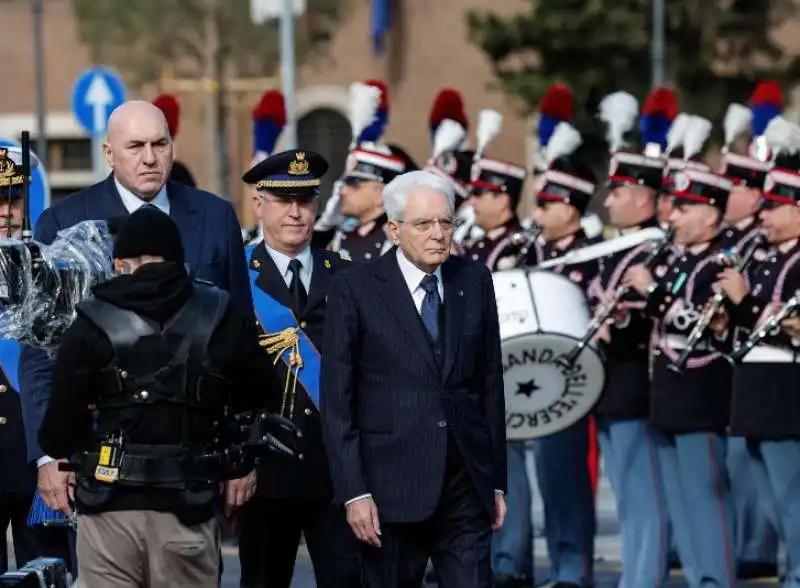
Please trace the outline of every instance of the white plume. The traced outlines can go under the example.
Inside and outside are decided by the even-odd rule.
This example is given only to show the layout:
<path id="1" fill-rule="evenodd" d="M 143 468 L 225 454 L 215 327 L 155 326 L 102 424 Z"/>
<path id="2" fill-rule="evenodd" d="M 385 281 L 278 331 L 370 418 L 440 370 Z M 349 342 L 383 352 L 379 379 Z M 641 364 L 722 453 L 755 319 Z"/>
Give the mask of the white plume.
<path id="1" fill-rule="evenodd" d="M 765 131 L 764 136 L 766 142 L 770 149 L 777 152 L 790 154 L 795 153 L 800 149 L 800 127 L 781 116 L 777 116 L 770 121 Z"/>
<path id="2" fill-rule="evenodd" d="M 484 150 L 493 139 L 499 135 L 502 127 L 503 117 L 499 112 L 489 109 L 485 109 L 480 112 L 476 134 L 477 144 L 474 159 L 477 160 L 482 156 Z"/>
<path id="3" fill-rule="evenodd" d="M 750 127 L 752 122 L 753 116 L 751 109 L 743 105 L 737 103 L 733 103 L 728 106 L 724 120 L 724 125 L 725 146 L 731 145 L 738 135 L 742 133 Z"/>
<path id="4" fill-rule="evenodd" d="M 702 151 L 703 146 L 710 135 L 713 125 L 710 120 L 697 116 L 691 116 L 683 140 L 684 160 L 688 160 Z"/>
<path id="5" fill-rule="evenodd" d="M 433 142 L 433 152 L 431 158 L 433 160 L 443 153 L 457 150 L 466 136 L 466 130 L 461 124 L 451 119 L 443 119 L 439 125 L 436 131 Z"/>
<path id="6" fill-rule="evenodd" d="M 374 122 L 380 102 L 381 94 L 380 88 L 358 82 L 356 82 L 350 85 L 349 92 L 349 111 L 348 116 L 351 127 L 352 137 L 351 148 L 355 147 L 359 136 L 364 129 Z"/>
<path id="7" fill-rule="evenodd" d="M 559 157 L 573 153 L 582 143 L 582 138 L 579 132 L 570 124 L 566 122 L 560 122 L 555 128 L 545 150 L 545 160 L 548 165 Z"/>
<path id="8" fill-rule="evenodd" d="M 673 121 L 667 134 L 667 143 L 665 151 L 665 155 L 669 155 L 673 151 L 681 146 L 683 143 L 687 128 L 691 120 L 691 116 L 681 112 Z"/>
<path id="9" fill-rule="evenodd" d="M 637 100 L 632 94 L 622 91 L 618 91 L 604 97 L 600 103 L 598 117 L 607 124 L 606 138 L 609 144 L 610 152 L 614 153 L 624 146 L 624 134 L 633 128 L 638 115 L 639 105 Z"/>

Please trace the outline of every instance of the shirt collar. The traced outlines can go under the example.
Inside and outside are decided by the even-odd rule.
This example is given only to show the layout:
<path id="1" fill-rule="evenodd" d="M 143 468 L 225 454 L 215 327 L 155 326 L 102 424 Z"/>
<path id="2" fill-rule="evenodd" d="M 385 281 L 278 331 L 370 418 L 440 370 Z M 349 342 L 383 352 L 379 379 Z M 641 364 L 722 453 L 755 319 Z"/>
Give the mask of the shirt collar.
<path id="1" fill-rule="evenodd" d="M 406 256 L 402 249 L 398 247 L 396 254 L 399 267 L 409 289 L 412 294 L 419 288 L 423 279 L 427 274 L 411 262 Z M 432 273 L 437 277 L 439 288 L 443 286 L 441 271 L 441 265 Z"/>
<path id="2" fill-rule="evenodd" d="M 306 246 L 301 252 L 294 257 L 289 256 L 272 248 L 264 240 L 264 243 L 266 250 L 274 262 L 278 270 L 282 276 L 285 276 L 289 270 L 289 264 L 291 260 L 296 258 L 301 262 L 303 271 L 310 271 L 312 262 L 312 255 L 310 246 Z"/>
<path id="3" fill-rule="evenodd" d="M 131 214 L 149 202 L 137 196 L 121 184 L 115 176 L 114 181 L 117 190 L 127 211 Z M 155 206 L 168 215 L 170 211 L 170 206 L 165 185 L 149 203 Z"/>

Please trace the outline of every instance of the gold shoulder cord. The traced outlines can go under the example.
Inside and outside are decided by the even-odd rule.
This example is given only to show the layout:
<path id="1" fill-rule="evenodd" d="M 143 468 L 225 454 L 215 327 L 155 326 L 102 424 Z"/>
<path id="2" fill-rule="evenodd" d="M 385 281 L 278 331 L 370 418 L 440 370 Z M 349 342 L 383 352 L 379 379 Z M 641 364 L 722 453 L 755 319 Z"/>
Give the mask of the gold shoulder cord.
<path id="1" fill-rule="evenodd" d="M 259 344 L 266 349 L 267 354 L 275 354 L 274 366 L 281 361 L 285 353 L 289 353 L 288 372 L 284 389 L 281 410 L 281 414 L 285 415 L 287 399 L 289 403 L 289 411 L 288 418 L 292 419 L 295 405 L 296 390 L 299 370 L 302 369 L 303 363 L 299 349 L 299 336 L 295 327 L 290 327 L 274 334 L 261 334 Z"/>

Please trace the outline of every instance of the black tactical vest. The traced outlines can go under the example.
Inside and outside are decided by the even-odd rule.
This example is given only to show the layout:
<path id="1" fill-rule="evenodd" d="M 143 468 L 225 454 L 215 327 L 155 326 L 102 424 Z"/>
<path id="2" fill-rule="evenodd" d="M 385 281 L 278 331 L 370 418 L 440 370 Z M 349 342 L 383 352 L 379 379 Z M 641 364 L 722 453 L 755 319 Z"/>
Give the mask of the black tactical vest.
<path id="1" fill-rule="evenodd" d="M 77 306 L 78 314 L 89 320 L 104 333 L 113 348 L 114 358 L 103 371 L 102 391 L 95 400 L 97 411 L 95 429 L 97 444 L 83 455 L 77 474 L 88 483 L 79 484 L 79 489 L 92 490 L 93 498 L 82 492 L 81 503 L 105 502 L 112 486 L 120 486 L 174 489 L 192 493 L 199 491 L 203 496 L 187 496 L 187 504 L 202 502 L 214 492 L 218 480 L 224 479 L 224 450 L 227 444 L 225 422 L 226 407 L 230 405 L 231 386 L 209 359 L 208 342 L 226 312 L 229 294 L 213 287 L 195 282 L 192 294 L 184 306 L 163 325 L 93 297 Z M 111 484 L 97 483 L 95 471 L 105 438 L 121 434 L 123 460 L 118 479 Z"/>

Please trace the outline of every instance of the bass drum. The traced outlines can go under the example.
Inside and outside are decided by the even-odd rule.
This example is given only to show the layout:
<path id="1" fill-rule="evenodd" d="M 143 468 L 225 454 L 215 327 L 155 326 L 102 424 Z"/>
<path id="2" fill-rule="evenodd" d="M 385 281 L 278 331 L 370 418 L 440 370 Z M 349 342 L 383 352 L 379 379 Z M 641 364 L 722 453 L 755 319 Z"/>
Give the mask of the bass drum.
<path id="1" fill-rule="evenodd" d="M 499 316 L 505 394 L 507 437 L 509 441 L 528 440 L 553 434 L 568 427 L 588 414 L 599 400 L 605 381 L 605 371 L 602 359 L 595 345 L 587 346 L 573 366 L 566 366 L 558 361 L 560 357 L 569 353 L 587 331 L 591 318 L 586 298 L 581 288 L 564 276 L 546 271 L 517 269 L 492 274 Z"/>

